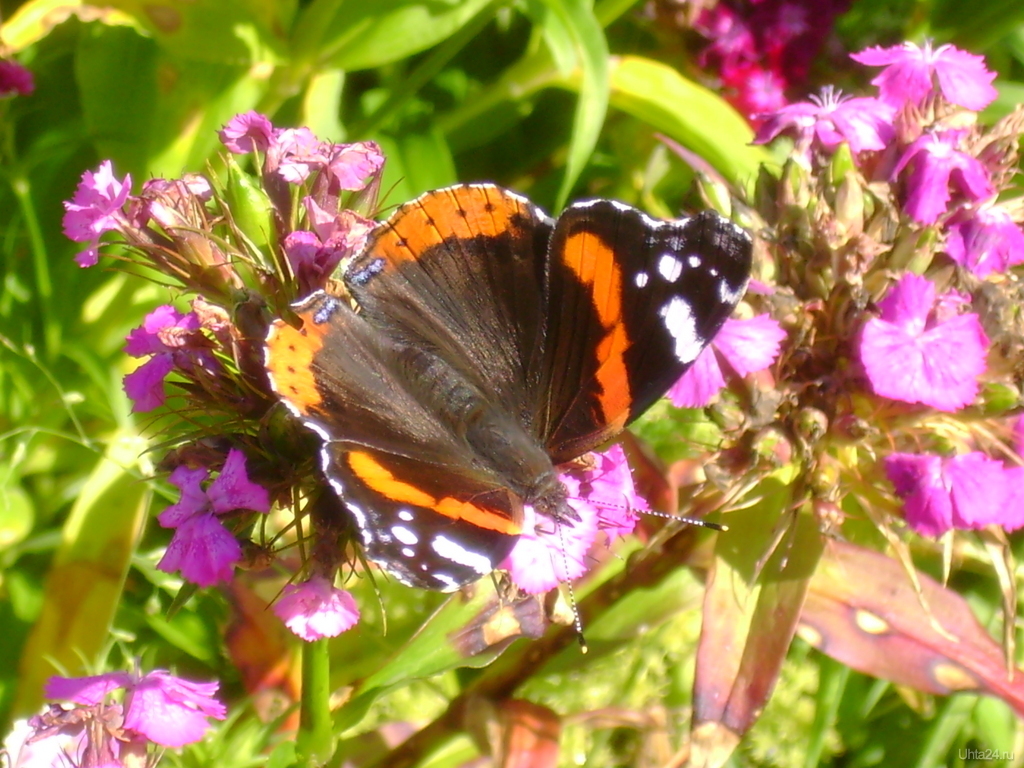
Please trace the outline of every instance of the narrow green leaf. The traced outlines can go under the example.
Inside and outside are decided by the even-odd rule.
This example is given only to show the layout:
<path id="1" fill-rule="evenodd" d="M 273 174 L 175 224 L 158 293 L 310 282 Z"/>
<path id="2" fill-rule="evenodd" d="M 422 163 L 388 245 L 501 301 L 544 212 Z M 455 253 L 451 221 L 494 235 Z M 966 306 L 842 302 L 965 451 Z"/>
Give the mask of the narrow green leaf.
<path id="1" fill-rule="evenodd" d="M 579 55 L 578 98 L 572 134 L 567 154 L 565 172 L 556 200 L 556 211 L 564 205 L 596 146 L 607 112 L 609 96 L 608 48 L 602 27 L 587 0 L 543 0 L 561 24 L 548 26 L 547 33 L 556 34 L 565 31 L 570 35 Z"/>

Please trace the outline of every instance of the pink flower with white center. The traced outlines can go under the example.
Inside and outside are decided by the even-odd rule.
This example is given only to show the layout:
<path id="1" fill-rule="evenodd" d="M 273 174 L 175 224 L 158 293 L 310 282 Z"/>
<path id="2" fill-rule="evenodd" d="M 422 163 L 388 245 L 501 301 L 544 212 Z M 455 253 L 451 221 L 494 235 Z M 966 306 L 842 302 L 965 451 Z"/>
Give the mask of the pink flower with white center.
<path id="1" fill-rule="evenodd" d="M 591 505 L 583 506 L 580 521 L 566 520 L 557 521 L 536 512 L 531 505 L 524 506 L 524 517 L 522 531 L 513 549 L 499 567 L 509 571 L 512 581 L 527 594 L 538 594 L 557 587 L 560 582 L 571 581 L 583 575 L 588 570 L 587 555 L 596 538 L 598 523 L 596 511 Z"/>
<path id="2" fill-rule="evenodd" d="M 708 347 L 703 350 L 693 364 L 666 394 L 676 407 L 700 408 L 707 406 L 726 385 L 726 374 L 718 360 L 723 359 L 732 375 L 741 377 L 768 368 L 777 358 L 782 340 L 787 336 L 777 321 L 766 314 L 748 319 L 728 319 Z"/>
<path id="3" fill-rule="evenodd" d="M 273 611 L 294 634 L 308 642 L 328 637 L 335 637 L 358 623 L 360 614 L 354 599 L 349 592 L 334 587 L 330 580 L 322 576 L 314 576 L 304 583 L 287 585 L 273 607 Z"/>
<path id="4" fill-rule="evenodd" d="M 978 378 L 986 369 L 987 338 L 975 313 L 952 315 L 942 296 L 937 301 L 934 285 L 924 277 L 907 273 L 878 305 L 882 316 L 868 321 L 863 328 L 859 342 L 860 359 L 876 394 L 899 401 L 924 404 L 942 411 L 952 412 L 973 402 L 978 390 Z"/>
<path id="5" fill-rule="evenodd" d="M 128 223 L 122 208 L 128 199 L 132 183 L 130 175 L 126 175 L 122 181 L 114 177 L 111 161 L 105 160 L 95 172 L 85 171 L 71 201 L 64 201 L 66 212 L 63 218 L 64 235 L 73 241 L 89 243 L 89 247 L 75 256 L 75 260 L 82 268 L 93 266 L 98 262 L 99 237 L 105 232 L 123 229 Z"/>
<path id="6" fill-rule="evenodd" d="M 234 116 L 218 134 L 221 141 L 229 151 L 235 154 L 244 154 L 255 151 L 266 152 L 274 140 L 275 129 L 268 118 L 254 110 Z"/>
<path id="7" fill-rule="evenodd" d="M 593 466 L 587 469 L 570 469 L 559 476 L 568 493 L 568 504 L 580 519 L 555 521 L 526 506 L 522 532 L 514 548 L 499 567 L 509 571 L 513 582 L 525 592 L 535 594 L 550 590 L 560 583 L 578 578 L 588 570 L 587 555 L 600 530 L 606 534 L 608 542 L 632 532 L 637 520 L 636 511 L 648 509 L 646 502 L 637 495 L 625 456 L 620 446 L 616 445 L 604 452 L 592 454 Z"/>
<path id="8" fill-rule="evenodd" d="M 0 60 L 0 97 L 4 97 L 16 95 L 29 95 L 34 92 L 35 84 L 31 71 L 14 61 Z"/>
<path id="9" fill-rule="evenodd" d="M 910 41 L 890 48 L 872 47 L 850 56 L 856 61 L 865 65 L 887 67 L 871 82 L 879 87 L 881 98 L 897 107 L 907 103 L 919 105 L 935 92 L 935 79 L 941 93 L 948 102 L 978 111 L 990 104 L 998 94 L 992 83 L 996 74 L 985 69 L 984 58 L 958 49 L 948 44 L 933 49 L 930 42 L 926 41 L 923 48 Z"/>
<path id="10" fill-rule="evenodd" d="M 560 474 L 559 478 L 568 491 L 568 504 L 581 516 L 596 516 L 598 530 L 605 533 L 609 543 L 633 532 L 637 522 L 637 511 L 647 511 L 647 502 L 636 493 L 626 456 L 621 446 L 615 443 L 606 451 L 589 454 L 594 465 L 586 469 L 571 469 Z"/>
<path id="11" fill-rule="evenodd" d="M 165 403 L 164 379 L 175 367 L 190 368 L 206 355 L 206 350 L 198 349 L 193 338 L 200 325 L 198 316 L 192 312 L 181 314 L 172 305 L 162 305 L 147 315 L 142 326 L 133 330 L 126 339 L 125 352 L 134 357 L 152 355 L 151 359 L 124 377 L 123 386 L 126 393 L 133 402 L 132 412 L 146 412 L 154 409 Z"/>
<path id="12" fill-rule="evenodd" d="M 250 481 L 246 473 L 244 453 L 237 449 L 231 449 L 217 478 L 205 489 L 201 486 L 209 477 L 208 470 L 201 468 L 193 470 L 183 465 L 172 471 L 169 481 L 181 490 L 181 500 L 165 509 L 158 517 L 161 527 L 177 529 L 157 568 L 169 573 L 180 571 L 184 578 L 204 588 L 233 577 L 233 565 L 243 557 L 241 547 L 235 538 L 222 524 L 217 516 L 240 509 L 266 513 L 270 508 L 269 496 L 265 488 Z"/>
<path id="13" fill-rule="evenodd" d="M 996 273 L 1003 273 L 1012 266 L 1024 263 L 1024 234 L 1019 226 L 1004 209 L 996 207 L 983 207 L 966 213 L 966 217 L 959 217 L 948 229 L 945 250 L 953 260 L 980 278 Z"/>
<path id="14" fill-rule="evenodd" d="M 796 150 L 805 154 L 815 139 L 824 149 L 833 150 L 845 141 L 853 153 L 884 149 L 894 137 L 892 122 L 895 112 L 894 107 L 872 98 L 849 98 L 829 86 L 822 90 L 820 96 L 811 96 L 809 101 L 790 104 L 774 112 L 756 116 L 765 120 L 754 139 L 754 144 L 764 144 L 784 132 L 796 134 Z"/>
<path id="15" fill-rule="evenodd" d="M 992 196 L 994 192 L 988 173 L 983 164 L 974 157 L 959 150 L 959 145 L 965 131 L 948 130 L 922 135 L 909 146 L 894 168 L 892 175 L 893 180 L 906 168 L 911 168 L 906 183 L 907 195 L 904 209 L 913 219 L 922 224 L 932 224 L 946 211 L 950 198 L 951 184 L 967 201 L 976 202 Z"/>
<path id="16" fill-rule="evenodd" d="M 1020 503 L 1019 486 L 1024 468 L 1007 469 L 999 462 L 978 451 L 953 457 L 896 453 L 885 458 L 886 472 L 899 497 L 904 500 L 905 515 L 908 525 L 922 535 L 937 537 L 951 529 L 978 529 L 991 524 L 1000 525 L 1010 531 L 1024 526 L 1024 508 Z"/>
<path id="17" fill-rule="evenodd" d="M 71 701 L 81 705 L 94 705 L 102 703 L 109 694 L 119 689 L 125 689 L 123 705 L 123 728 L 165 747 L 178 747 L 201 740 L 210 726 L 206 718 L 225 719 L 226 709 L 214 696 L 219 686 L 218 682 L 196 683 L 175 676 L 163 670 L 155 670 L 142 676 L 118 672 L 89 677 L 75 678 L 51 677 L 45 688 L 46 697 Z"/>

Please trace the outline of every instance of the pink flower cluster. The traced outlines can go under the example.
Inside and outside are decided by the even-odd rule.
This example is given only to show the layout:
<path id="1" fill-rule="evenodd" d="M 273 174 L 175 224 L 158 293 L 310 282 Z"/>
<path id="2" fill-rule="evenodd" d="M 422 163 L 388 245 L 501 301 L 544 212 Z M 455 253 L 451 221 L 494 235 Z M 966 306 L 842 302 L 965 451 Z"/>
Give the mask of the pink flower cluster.
<path id="1" fill-rule="evenodd" d="M 995 99 L 994 74 L 986 69 L 983 59 L 947 45 L 905 43 L 891 48 L 871 48 L 851 57 L 864 65 L 885 67 L 872 82 L 880 89 L 877 98 L 846 98 L 829 88 L 810 101 L 789 105 L 766 115 L 755 141 L 763 144 L 784 132 L 794 137 L 796 161 L 808 169 L 822 173 L 839 144 L 846 144 L 861 170 L 893 186 L 909 229 L 934 227 L 945 236 L 944 253 L 975 281 L 998 276 L 1024 261 L 1024 234 L 1010 210 L 998 201 L 998 178 L 1004 171 L 971 130 L 947 127 L 974 120 L 941 120 L 931 117 L 983 109 Z M 986 369 L 989 341 L 970 295 L 952 289 L 940 292 L 934 281 L 915 273 L 901 274 L 877 304 L 877 315 L 863 323 L 854 345 L 867 380 L 877 396 L 951 413 L 974 404 Z M 952 528 L 977 528 L 994 523 L 1013 530 L 1024 525 L 1020 491 L 1021 470 L 976 451 L 954 455 L 895 453 L 885 459 L 885 471 L 904 503 L 907 522 L 920 533 L 936 536 Z"/>

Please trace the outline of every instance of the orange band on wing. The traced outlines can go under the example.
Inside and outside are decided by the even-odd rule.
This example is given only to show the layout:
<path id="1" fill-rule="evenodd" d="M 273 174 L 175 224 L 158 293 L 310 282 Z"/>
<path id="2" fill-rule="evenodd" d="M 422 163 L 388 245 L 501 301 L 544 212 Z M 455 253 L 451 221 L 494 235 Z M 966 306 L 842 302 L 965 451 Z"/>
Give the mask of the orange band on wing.
<path id="1" fill-rule="evenodd" d="M 322 399 L 313 374 L 313 360 L 322 347 L 326 326 L 320 326 L 313 322 L 311 316 L 300 315 L 304 321 L 302 329 L 296 329 L 281 320 L 275 321 L 272 325 L 266 341 L 266 367 L 274 390 L 304 415 L 321 404 Z"/>
<path id="2" fill-rule="evenodd" d="M 452 497 L 437 498 L 420 488 L 396 478 L 394 474 L 367 452 L 353 451 L 347 454 L 347 462 L 352 472 L 370 488 L 396 503 L 404 503 L 432 510 L 451 519 L 461 519 L 480 528 L 497 531 L 509 535 L 518 535 L 522 529 L 513 520 L 496 512 L 469 502 L 460 501 Z"/>
<path id="3" fill-rule="evenodd" d="M 430 192 L 398 209 L 382 227 L 373 245 L 373 252 L 382 255 L 392 262 L 414 260 L 422 256 L 431 247 L 441 244 L 447 238 L 470 239 L 479 235 L 495 237 L 507 232 L 513 227 L 512 217 L 521 212 L 518 200 L 491 187 L 464 186 Z"/>
<path id="4" fill-rule="evenodd" d="M 592 292 L 592 303 L 606 332 L 597 349 L 599 364 L 596 377 L 602 389 L 599 401 L 605 422 L 612 426 L 622 426 L 628 418 L 632 399 L 624 356 L 630 344 L 622 318 L 622 274 L 613 252 L 600 238 L 591 233 L 584 231 L 568 237 L 565 247 L 565 263 Z"/>

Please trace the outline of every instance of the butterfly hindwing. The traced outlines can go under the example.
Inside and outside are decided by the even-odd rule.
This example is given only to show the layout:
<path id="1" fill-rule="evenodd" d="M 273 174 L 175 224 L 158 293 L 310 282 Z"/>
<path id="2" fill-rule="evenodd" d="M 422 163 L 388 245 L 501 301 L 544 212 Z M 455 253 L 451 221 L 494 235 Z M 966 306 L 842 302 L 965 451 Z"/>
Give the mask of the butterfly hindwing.
<path id="1" fill-rule="evenodd" d="M 496 568 L 512 548 L 520 532 L 521 508 L 518 498 L 508 490 L 462 476 L 452 477 L 445 468 L 360 446 L 349 446 L 333 441 L 324 446 L 323 461 L 332 485 L 356 519 L 367 558 L 379 563 L 406 585 L 449 592 L 479 579 Z"/>

